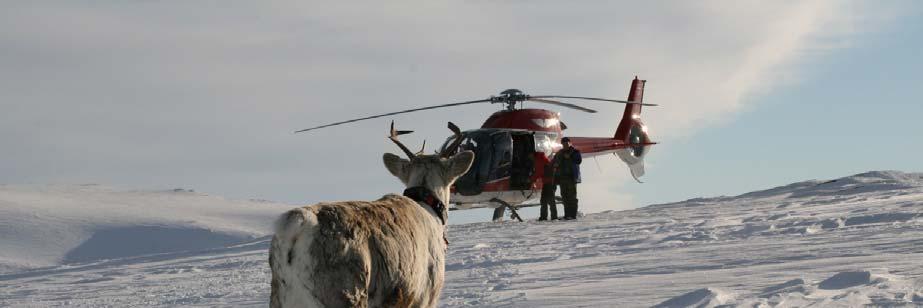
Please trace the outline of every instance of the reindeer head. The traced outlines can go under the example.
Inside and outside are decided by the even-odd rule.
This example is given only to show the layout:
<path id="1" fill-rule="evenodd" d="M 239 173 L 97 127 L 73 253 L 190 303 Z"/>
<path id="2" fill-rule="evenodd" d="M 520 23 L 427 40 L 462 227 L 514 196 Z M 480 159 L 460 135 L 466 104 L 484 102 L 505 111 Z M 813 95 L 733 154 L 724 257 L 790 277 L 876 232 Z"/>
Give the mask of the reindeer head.
<path id="1" fill-rule="evenodd" d="M 438 196 L 444 204 L 448 204 L 449 194 L 449 188 L 457 178 L 466 173 L 474 160 L 474 153 L 470 151 L 465 151 L 452 156 L 461 140 L 461 134 L 457 127 L 450 122 L 449 126 L 457 136 L 455 142 L 439 155 L 425 155 L 420 152 L 415 154 L 405 147 L 396 137 L 400 134 L 394 130 L 392 121 L 391 135 L 390 139 L 403 150 L 409 159 L 405 159 L 390 153 L 385 153 L 383 157 L 384 163 L 389 172 L 395 176 L 409 188 L 421 186 L 428 188 Z"/>

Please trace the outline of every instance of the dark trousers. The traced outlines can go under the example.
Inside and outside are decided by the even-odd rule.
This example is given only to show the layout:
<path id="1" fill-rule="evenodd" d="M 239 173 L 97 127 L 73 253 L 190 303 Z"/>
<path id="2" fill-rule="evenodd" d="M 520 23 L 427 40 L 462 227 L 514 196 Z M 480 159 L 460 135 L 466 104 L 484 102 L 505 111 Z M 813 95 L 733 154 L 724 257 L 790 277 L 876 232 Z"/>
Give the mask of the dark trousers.
<path id="1" fill-rule="evenodd" d="M 555 184 L 544 184 L 542 188 L 541 194 L 540 205 L 540 215 L 539 220 L 548 220 L 548 211 L 550 206 L 551 219 L 558 219 L 556 204 L 555 199 L 555 192 L 556 188 Z"/>
<path id="2" fill-rule="evenodd" d="M 576 218 L 578 210 L 578 203 L 576 186 L 576 182 L 571 179 L 562 178 L 560 179 L 556 179 L 556 184 L 560 186 L 561 194 L 563 200 L 564 216 L 566 218 Z"/>

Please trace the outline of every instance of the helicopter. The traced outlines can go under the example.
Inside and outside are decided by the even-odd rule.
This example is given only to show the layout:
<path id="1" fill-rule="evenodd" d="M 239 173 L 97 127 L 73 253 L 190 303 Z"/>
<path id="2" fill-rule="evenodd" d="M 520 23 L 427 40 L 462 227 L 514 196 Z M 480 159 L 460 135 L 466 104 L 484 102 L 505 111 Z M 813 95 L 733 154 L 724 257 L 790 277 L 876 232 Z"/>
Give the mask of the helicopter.
<path id="1" fill-rule="evenodd" d="M 469 171 L 460 177 L 451 188 L 450 210 L 465 210 L 479 208 L 494 208 L 493 221 L 502 220 L 508 208 L 512 218 L 522 221 L 517 209 L 540 205 L 526 202 L 537 199 L 541 194 L 544 167 L 562 147 L 561 140 L 567 127 L 561 120 L 558 112 L 544 109 L 522 108 L 522 103 L 526 101 L 553 105 L 590 113 L 597 113 L 592 109 L 574 104 L 558 101 L 562 99 L 575 99 L 626 104 L 623 115 L 612 137 L 569 137 L 571 145 L 582 153 L 584 158 L 613 154 L 625 162 L 633 178 L 640 183 L 640 179 L 644 174 L 644 158 L 649 152 L 650 147 L 658 143 L 650 140 L 647 127 L 640 118 L 642 106 L 658 106 L 642 102 L 646 81 L 635 76 L 631 83 L 627 100 L 619 100 L 591 97 L 556 95 L 529 95 L 518 89 L 509 89 L 489 98 L 410 109 L 332 123 L 299 130 L 294 133 L 305 132 L 360 121 L 400 114 L 449 107 L 483 103 L 506 104 L 504 109 L 490 115 L 480 128 L 463 131 L 449 121 L 449 127 L 455 134 L 449 137 L 437 152 L 450 156 L 456 151 L 472 150 L 475 154 L 475 159 Z M 390 138 L 398 144 L 396 137 L 413 131 L 396 131 L 392 123 Z M 403 146 L 405 152 L 411 153 Z"/>

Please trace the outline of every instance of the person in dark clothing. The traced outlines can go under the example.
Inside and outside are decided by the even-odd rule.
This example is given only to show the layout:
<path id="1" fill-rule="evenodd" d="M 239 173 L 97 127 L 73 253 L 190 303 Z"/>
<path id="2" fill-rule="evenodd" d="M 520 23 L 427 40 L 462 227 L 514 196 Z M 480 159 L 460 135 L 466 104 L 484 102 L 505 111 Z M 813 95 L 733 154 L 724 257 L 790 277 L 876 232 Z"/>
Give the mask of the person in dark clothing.
<path id="1" fill-rule="evenodd" d="M 548 219 L 548 211 L 550 207 L 551 220 L 556 220 L 558 219 L 555 196 L 556 187 L 554 181 L 554 172 L 553 167 L 550 161 L 544 153 L 540 153 L 540 161 L 544 164 L 541 167 L 543 171 L 542 176 L 542 183 L 543 183 L 540 202 L 540 214 L 539 221 L 544 221 Z"/>
<path id="2" fill-rule="evenodd" d="M 552 164 L 554 169 L 554 183 L 560 187 L 564 205 L 564 215 L 563 219 L 567 220 L 576 219 L 578 208 L 578 201 L 577 197 L 576 184 L 581 182 L 580 171 L 579 166 L 582 162 L 582 157 L 580 152 L 571 146 L 569 138 L 566 137 L 561 140 L 563 148 L 555 154 Z"/>

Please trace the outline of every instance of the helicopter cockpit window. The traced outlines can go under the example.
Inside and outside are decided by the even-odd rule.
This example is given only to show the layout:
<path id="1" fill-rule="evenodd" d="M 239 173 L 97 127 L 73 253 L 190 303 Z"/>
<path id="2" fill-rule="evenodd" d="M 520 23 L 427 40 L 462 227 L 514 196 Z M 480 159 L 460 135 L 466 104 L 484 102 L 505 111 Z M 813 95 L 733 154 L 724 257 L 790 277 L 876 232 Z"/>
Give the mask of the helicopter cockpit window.
<path id="1" fill-rule="evenodd" d="M 459 145 L 457 152 L 465 151 L 469 150 L 473 150 L 477 148 L 477 140 L 473 139 L 471 134 L 467 133 L 463 133 L 462 137 L 462 141 Z M 437 153 L 441 153 L 445 152 L 447 147 L 455 140 L 455 136 L 449 136 L 443 144 L 439 149 Z"/>
<path id="2" fill-rule="evenodd" d="M 530 180 L 535 171 L 535 153 L 534 134 L 530 132 L 515 132 L 511 134 L 512 140 L 512 160 L 509 173 L 510 179 L 510 189 L 515 190 L 525 190 L 530 188 L 531 184 Z"/>
<path id="3" fill-rule="evenodd" d="M 491 181 L 508 176 L 512 163 L 512 140 L 508 132 L 492 130 L 476 130 L 463 133 L 463 141 L 459 147 L 460 151 L 469 150 L 475 152 L 475 158 L 469 171 L 458 179 L 455 185 L 456 191 L 463 195 L 473 195 L 481 193 L 485 184 Z M 448 142 L 443 148 L 447 146 Z"/>
<path id="4" fill-rule="evenodd" d="M 492 169 L 489 176 L 489 180 L 494 180 L 509 176 L 510 170 L 512 166 L 512 152 L 513 148 L 512 141 L 509 134 L 505 132 L 496 132 L 491 134 L 493 146 Z"/>

